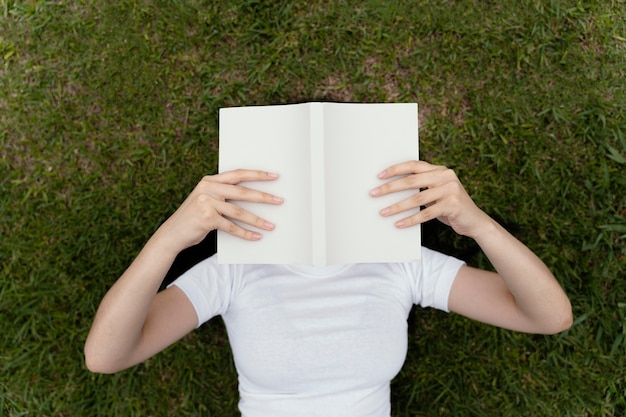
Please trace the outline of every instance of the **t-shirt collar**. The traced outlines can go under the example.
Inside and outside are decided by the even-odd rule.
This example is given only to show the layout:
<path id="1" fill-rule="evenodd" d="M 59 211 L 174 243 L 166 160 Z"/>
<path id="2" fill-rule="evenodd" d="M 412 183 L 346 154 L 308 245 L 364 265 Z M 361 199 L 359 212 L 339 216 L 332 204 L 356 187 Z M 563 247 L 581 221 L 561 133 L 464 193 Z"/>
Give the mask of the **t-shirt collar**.
<path id="1" fill-rule="evenodd" d="M 295 273 L 299 275 L 317 278 L 330 277 L 338 274 L 350 267 L 350 264 L 330 265 L 326 266 L 322 266 L 300 265 L 291 264 L 289 265 L 285 265 L 286 268 Z"/>

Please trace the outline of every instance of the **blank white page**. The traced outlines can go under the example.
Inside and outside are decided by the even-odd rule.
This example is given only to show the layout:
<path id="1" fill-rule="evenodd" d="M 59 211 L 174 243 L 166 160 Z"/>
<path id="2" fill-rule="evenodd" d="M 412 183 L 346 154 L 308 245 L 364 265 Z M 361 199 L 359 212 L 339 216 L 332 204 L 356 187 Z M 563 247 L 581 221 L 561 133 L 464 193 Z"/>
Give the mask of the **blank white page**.
<path id="1" fill-rule="evenodd" d="M 402 192 L 376 198 L 370 196 L 368 191 L 384 182 L 377 178 L 378 173 L 392 164 L 418 159 L 418 129 L 417 104 L 357 104 L 325 103 L 326 208 L 327 259 L 329 264 L 369 262 L 395 262 L 416 260 L 420 258 L 420 226 L 403 229 L 396 228 L 394 222 L 409 214 L 403 214 L 385 218 L 379 214 L 380 209 L 413 195 L 416 191 Z"/>
<path id="2" fill-rule="evenodd" d="M 261 241 L 246 241 L 223 232 L 218 231 L 218 262 L 223 263 L 260 263 L 265 264 L 288 263 L 310 264 L 312 251 L 311 242 L 310 142 L 309 111 L 308 104 L 278 106 L 256 106 L 220 109 L 219 140 L 219 172 L 241 168 L 262 170 L 279 173 L 280 177 L 274 181 L 242 184 L 248 187 L 272 193 L 283 198 L 284 202 L 281 206 L 253 203 L 235 202 L 244 208 L 275 224 L 276 228 L 272 231 L 259 230 L 247 225 L 241 226 L 263 233 Z"/>

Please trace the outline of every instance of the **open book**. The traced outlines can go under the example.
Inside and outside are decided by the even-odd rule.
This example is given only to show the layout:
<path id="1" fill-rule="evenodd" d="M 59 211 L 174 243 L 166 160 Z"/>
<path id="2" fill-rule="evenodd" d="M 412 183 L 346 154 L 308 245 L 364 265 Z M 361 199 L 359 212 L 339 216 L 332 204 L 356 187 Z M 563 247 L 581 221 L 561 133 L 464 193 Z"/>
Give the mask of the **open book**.
<path id="1" fill-rule="evenodd" d="M 403 229 L 394 227 L 395 221 L 407 216 L 407 212 L 386 218 L 379 215 L 380 210 L 415 193 L 407 191 L 376 198 L 369 196 L 369 190 L 383 183 L 376 175 L 390 165 L 418 158 L 418 127 L 417 104 L 364 104 L 315 102 L 289 105 L 222 108 L 219 114 L 219 172 L 240 168 L 264 170 L 280 174 L 276 181 L 248 183 L 243 185 L 272 193 L 285 199 L 281 206 L 238 202 L 242 207 L 277 225 L 273 232 L 261 231 L 263 238 L 259 241 L 246 241 L 223 232 L 218 232 L 218 262 L 227 264 L 240 263 L 327 265 L 350 263 L 412 261 L 420 258 L 420 226 Z"/>

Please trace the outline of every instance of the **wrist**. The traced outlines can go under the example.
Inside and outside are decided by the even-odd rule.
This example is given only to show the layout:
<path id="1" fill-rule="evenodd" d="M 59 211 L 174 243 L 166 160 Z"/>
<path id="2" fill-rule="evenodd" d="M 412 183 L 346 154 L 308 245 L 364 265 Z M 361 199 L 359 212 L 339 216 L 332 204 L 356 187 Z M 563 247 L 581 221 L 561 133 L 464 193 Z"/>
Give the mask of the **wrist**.
<path id="1" fill-rule="evenodd" d="M 487 215 L 488 214 L 483 213 L 484 217 L 479 226 L 472 232 L 471 237 L 480 245 L 481 245 L 491 239 L 498 234 L 501 229 L 497 222 Z"/>
<path id="2" fill-rule="evenodd" d="M 173 237 L 168 233 L 163 224 L 151 237 L 146 244 L 146 247 L 152 252 L 158 253 L 162 257 L 166 259 L 175 259 L 178 254 L 185 248 L 184 245 L 180 244 L 177 239 Z"/>

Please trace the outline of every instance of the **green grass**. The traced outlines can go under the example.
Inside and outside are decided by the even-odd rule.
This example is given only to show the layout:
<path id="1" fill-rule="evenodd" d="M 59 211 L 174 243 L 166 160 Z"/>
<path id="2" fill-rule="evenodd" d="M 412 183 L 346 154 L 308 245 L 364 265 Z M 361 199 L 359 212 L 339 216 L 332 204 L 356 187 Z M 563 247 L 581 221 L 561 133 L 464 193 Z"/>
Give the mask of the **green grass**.
<path id="1" fill-rule="evenodd" d="M 0 416 L 53 416 L 132 415 L 236 416 L 237 382 L 224 329 L 216 320 L 146 363 L 114 376 L 91 375 L 83 366 L 82 347 L 98 302 L 157 226 L 173 211 L 203 174 L 216 171 L 217 113 L 219 107 L 252 104 L 275 104 L 314 100 L 419 102 L 422 158 L 454 167 L 477 203 L 502 221 L 546 261 L 570 295 L 575 313 L 575 326 L 560 335 L 545 337 L 506 332 L 435 311 L 417 309 L 411 316 L 410 352 L 404 368 L 393 384 L 394 416 L 626 416 L 626 11 L 625 1 L 356 1 L 264 2 L 256 0 L 213 2 L 196 0 L 95 2 L 89 1 L 0 0 L 0 313 Z M 436 230 L 424 239 L 446 250 L 459 251 L 472 243 Z M 472 254 L 469 263 L 489 267 L 483 256 Z"/>

